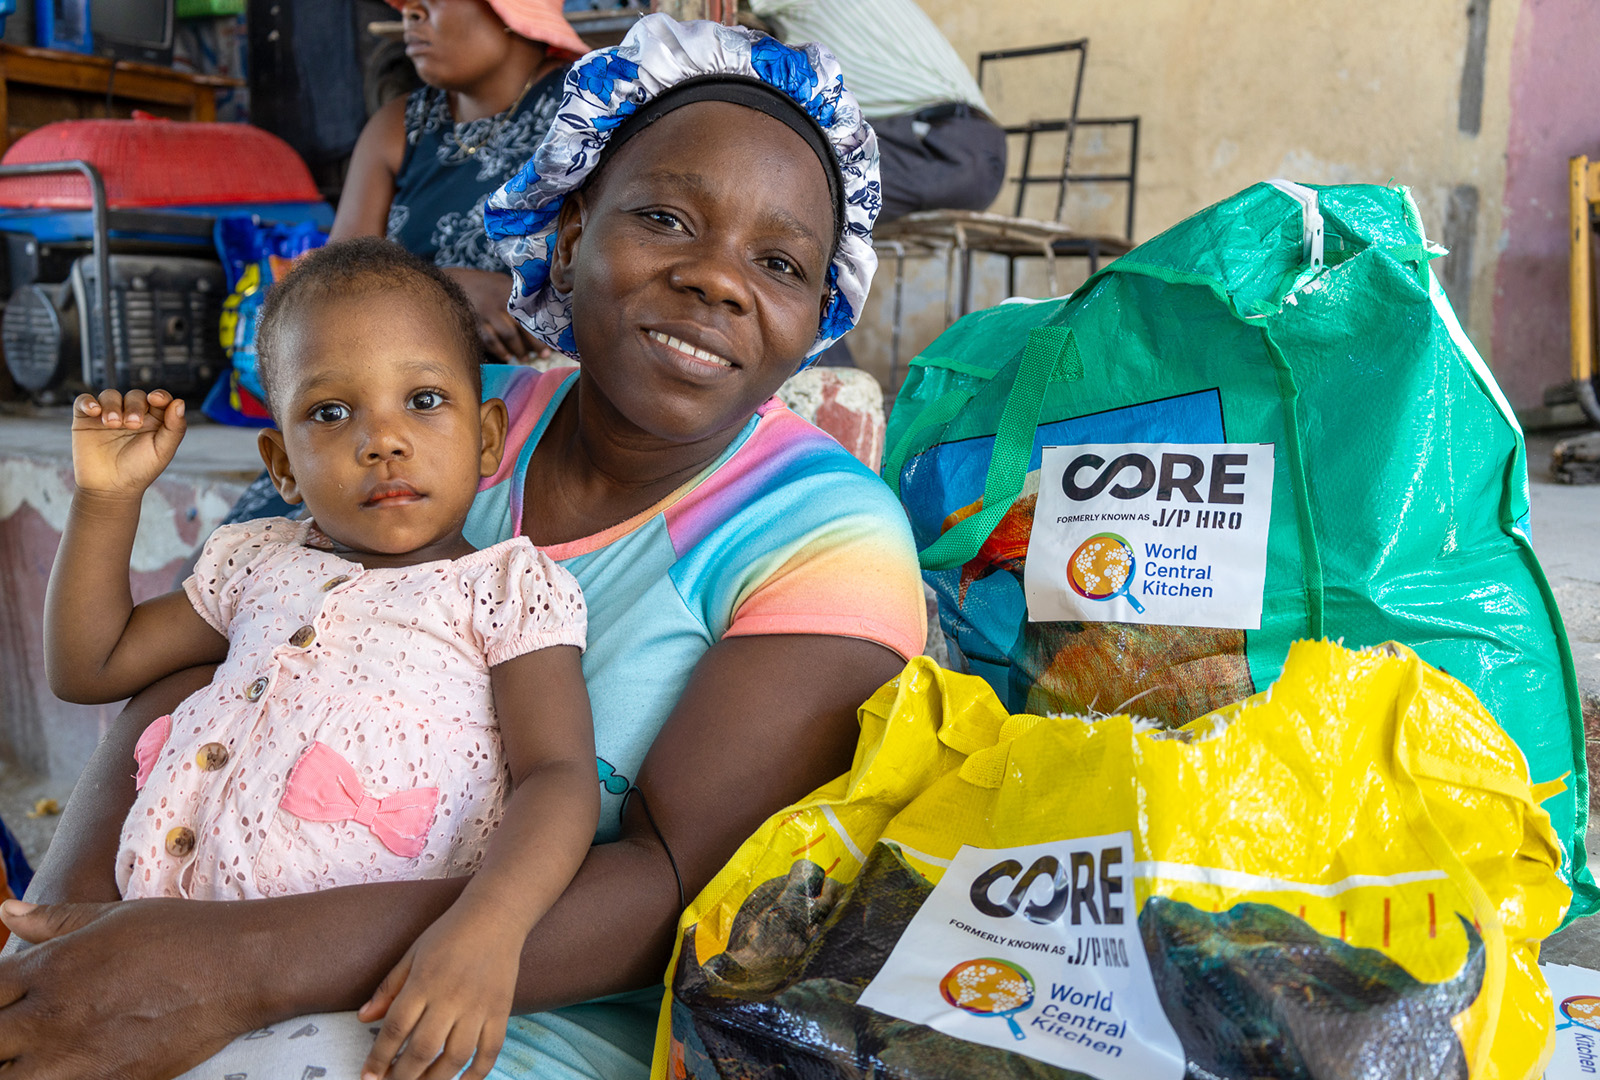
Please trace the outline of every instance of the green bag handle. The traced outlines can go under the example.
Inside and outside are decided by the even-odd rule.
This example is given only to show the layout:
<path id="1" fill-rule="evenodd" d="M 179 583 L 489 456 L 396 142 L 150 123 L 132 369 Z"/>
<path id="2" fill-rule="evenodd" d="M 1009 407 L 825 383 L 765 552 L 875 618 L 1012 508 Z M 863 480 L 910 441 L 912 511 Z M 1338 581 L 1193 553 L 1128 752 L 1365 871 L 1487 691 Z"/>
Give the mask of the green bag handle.
<path id="1" fill-rule="evenodd" d="M 943 570 L 959 567 L 973 558 L 1020 494 L 1031 456 L 1046 391 L 1052 383 L 1082 378 L 1083 367 L 1072 329 L 1061 326 L 1040 326 L 1030 330 L 1013 386 L 1001 415 L 986 476 L 982 510 L 958 523 L 918 555 L 923 570 Z M 950 391 L 934 401 L 908 429 L 885 460 L 884 474 L 898 497 L 900 473 L 905 460 L 929 433 L 946 425 L 977 392 L 976 384 Z"/>

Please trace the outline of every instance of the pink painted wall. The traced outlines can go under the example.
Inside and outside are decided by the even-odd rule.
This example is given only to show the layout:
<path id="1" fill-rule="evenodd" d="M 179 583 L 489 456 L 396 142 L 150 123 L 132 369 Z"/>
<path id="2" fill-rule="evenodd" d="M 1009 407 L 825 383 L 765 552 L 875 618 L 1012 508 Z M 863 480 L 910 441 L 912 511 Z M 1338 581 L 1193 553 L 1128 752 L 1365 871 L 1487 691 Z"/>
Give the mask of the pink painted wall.
<path id="1" fill-rule="evenodd" d="M 1497 267 L 1492 346 L 1493 369 L 1513 405 L 1519 408 L 1541 404 L 1544 388 L 1569 379 L 1567 192 L 1567 158 L 1581 153 L 1600 158 L 1600 98 L 1594 78 L 1600 70 L 1600 4 L 1591 0 L 1523 0 L 1517 20 L 1510 73 L 1511 107 L 1501 253 Z"/>

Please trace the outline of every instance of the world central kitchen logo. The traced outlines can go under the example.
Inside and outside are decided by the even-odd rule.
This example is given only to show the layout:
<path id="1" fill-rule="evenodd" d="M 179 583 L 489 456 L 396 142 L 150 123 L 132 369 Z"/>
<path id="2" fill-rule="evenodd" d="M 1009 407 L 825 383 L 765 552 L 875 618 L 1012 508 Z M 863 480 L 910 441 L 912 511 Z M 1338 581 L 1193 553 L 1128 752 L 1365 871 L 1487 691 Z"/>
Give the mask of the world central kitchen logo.
<path id="1" fill-rule="evenodd" d="M 1124 596 L 1137 612 L 1143 613 L 1144 607 L 1130 592 L 1137 570 L 1137 560 L 1129 541 L 1116 534 L 1107 532 L 1094 535 L 1079 545 L 1068 561 L 1067 572 L 1068 582 L 1076 593 L 1089 600 L 1108 601 Z"/>

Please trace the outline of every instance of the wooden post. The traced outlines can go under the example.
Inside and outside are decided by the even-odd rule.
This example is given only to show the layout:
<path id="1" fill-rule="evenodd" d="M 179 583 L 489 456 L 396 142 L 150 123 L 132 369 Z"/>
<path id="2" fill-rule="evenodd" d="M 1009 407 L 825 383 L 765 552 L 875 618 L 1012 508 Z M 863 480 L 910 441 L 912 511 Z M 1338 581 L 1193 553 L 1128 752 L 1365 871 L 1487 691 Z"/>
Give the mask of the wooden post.
<path id="1" fill-rule="evenodd" d="M 1569 268 L 1570 298 L 1571 359 L 1572 376 L 1575 383 L 1586 383 L 1593 374 L 1592 298 L 1592 273 L 1590 229 L 1589 166 L 1587 156 L 1569 158 L 1570 259 Z"/>

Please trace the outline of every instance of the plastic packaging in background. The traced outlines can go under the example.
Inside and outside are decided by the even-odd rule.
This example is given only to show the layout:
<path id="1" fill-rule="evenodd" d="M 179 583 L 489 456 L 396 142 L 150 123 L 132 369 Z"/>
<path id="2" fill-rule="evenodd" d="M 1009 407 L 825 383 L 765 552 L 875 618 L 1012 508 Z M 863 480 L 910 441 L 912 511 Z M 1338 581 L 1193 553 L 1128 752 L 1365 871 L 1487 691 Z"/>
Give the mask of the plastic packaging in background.
<path id="1" fill-rule="evenodd" d="M 176 0 L 175 15 L 179 18 L 208 18 L 243 14 L 246 9 L 246 0 Z"/>
<path id="2" fill-rule="evenodd" d="M 861 708 L 862 735 L 851 772 L 767 821 L 684 913 L 657 1042 L 654 1080 L 753 1080 L 757 1077 L 867 1075 L 919 1080 L 960 1076 L 1144 1080 L 1191 1075 L 1226 1078 L 1533 1080 L 1552 1050 L 1552 999 L 1537 964 L 1538 942 L 1556 929 L 1571 894 L 1555 873 L 1562 853 L 1520 750 L 1463 685 L 1395 645 L 1355 652 L 1327 642 L 1299 642 L 1272 688 L 1171 731 L 1121 715 L 1090 720 L 1009 714 L 984 681 L 917 659 Z"/>
<path id="3" fill-rule="evenodd" d="M 1588 792 L 1579 697 L 1561 617 L 1529 543 L 1527 471 L 1522 433 L 1488 369 L 1465 336 L 1427 263 L 1442 250 L 1428 243 L 1406 190 L 1365 185 L 1313 188 L 1278 182 L 1254 186 L 1186 220 L 1106 266 L 1067 299 L 1002 305 L 961 319 L 916 358 L 890 418 L 884 474 L 907 508 L 947 639 L 969 671 L 985 678 L 1013 713 L 1116 711 L 1129 700 L 1140 713 L 1174 725 L 1250 694 L 1276 677 L 1293 640 L 1328 637 L 1361 647 L 1395 639 L 1464 682 L 1520 745 L 1538 783 L 1565 777 L 1565 789 L 1546 805 L 1567 856 L 1560 871 L 1576 893 L 1569 918 L 1600 910 L 1584 847 Z M 1041 479 L 1044 446 L 1147 448 L 1156 443 L 1207 465 L 1206 480 L 1182 491 L 1183 466 L 1153 466 L 1137 538 L 1112 515 L 1035 514 L 1060 474 Z M 1033 530 L 1050 526 L 1069 553 L 1103 533 L 1102 548 L 1136 560 L 1098 568 L 1128 574 L 1127 587 L 1062 596 L 1101 618 L 1031 620 L 1023 580 L 1045 568 L 1027 564 Z M 1273 448 L 1265 564 L 1235 565 L 1254 549 L 1189 561 L 1181 557 L 1232 529 L 1238 505 L 1216 503 L 1210 483 L 1218 453 L 1264 443 Z M 1206 626 L 1162 624 L 1163 587 L 1220 588 L 1218 581 L 1153 576 L 1186 573 L 1204 563 L 1226 580 L 1259 580 L 1259 615 L 1242 602 Z M 1089 468 L 1074 475 L 1102 501 L 1147 486 L 1127 463 L 1113 479 Z"/>
<path id="4" fill-rule="evenodd" d="M 230 294 L 224 302 L 219 330 L 225 352 L 231 362 L 203 403 L 203 411 L 213 420 L 234 425 L 264 427 L 272 425 L 255 361 L 256 319 L 268 288 L 288 271 L 295 258 L 326 243 L 328 235 L 310 222 L 264 224 L 252 216 L 230 215 L 219 217 L 214 228 L 216 248 L 226 272 Z"/>

